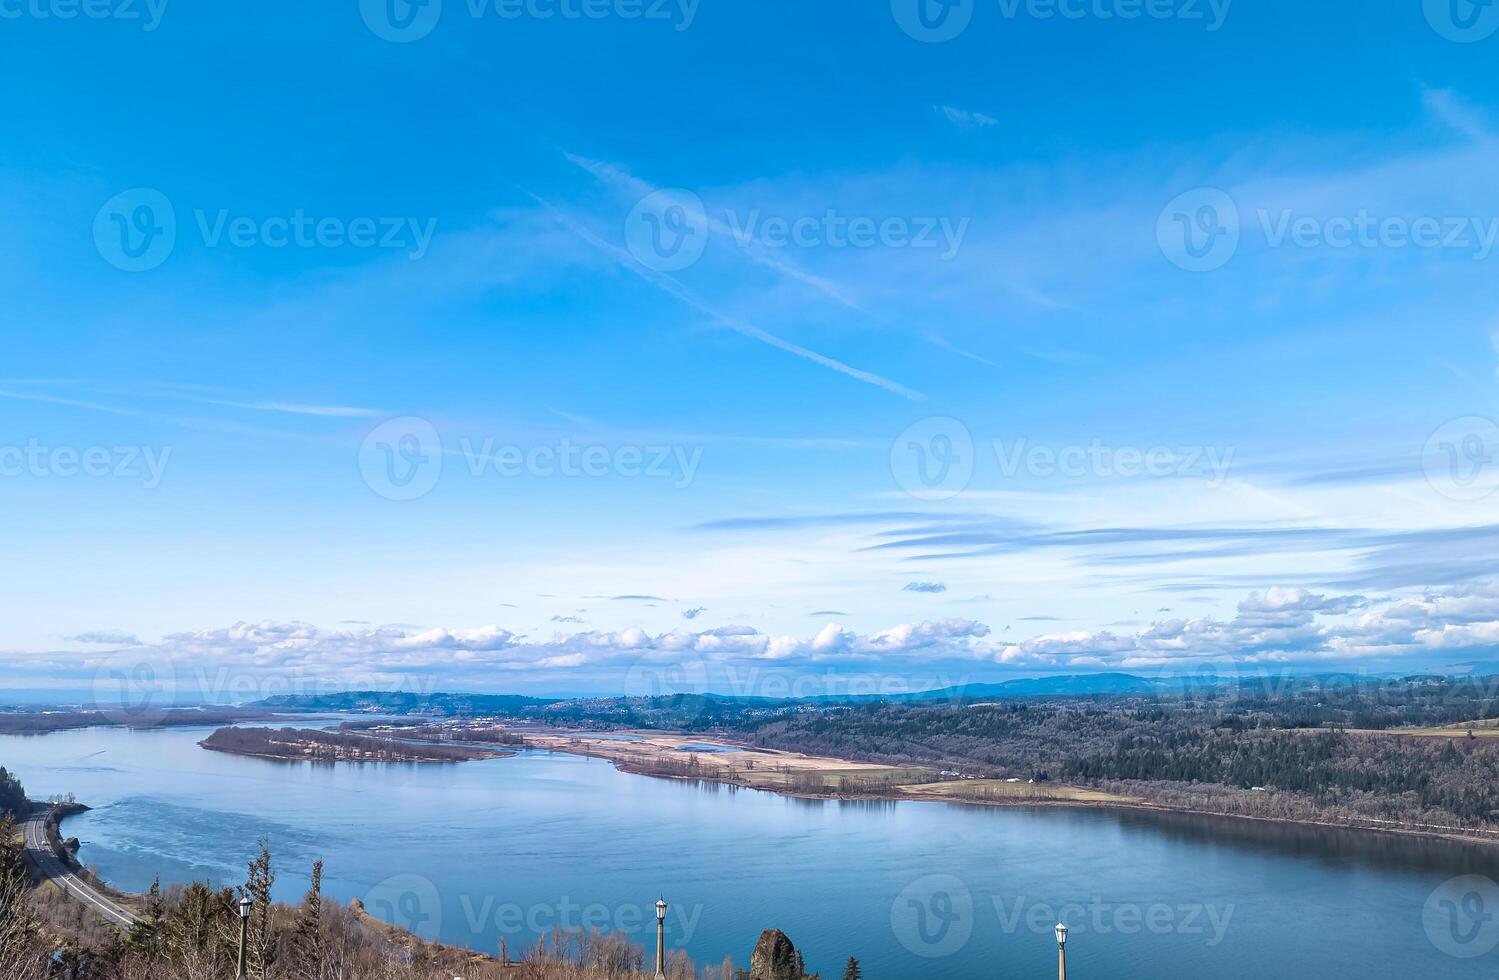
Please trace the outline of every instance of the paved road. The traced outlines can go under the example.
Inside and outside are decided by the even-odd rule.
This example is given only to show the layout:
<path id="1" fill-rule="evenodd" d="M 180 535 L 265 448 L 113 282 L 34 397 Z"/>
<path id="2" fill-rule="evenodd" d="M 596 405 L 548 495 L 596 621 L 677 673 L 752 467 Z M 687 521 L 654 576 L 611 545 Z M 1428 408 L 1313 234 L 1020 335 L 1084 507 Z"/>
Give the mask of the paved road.
<path id="1" fill-rule="evenodd" d="M 128 928 L 136 921 L 135 916 L 128 910 L 104 895 L 72 873 L 54 852 L 48 842 L 45 826 L 51 807 L 45 802 L 31 801 L 32 815 L 23 825 L 27 857 L 43 877 L 57 883 L 69 897 L 86 905 L 116 925 Z"/>

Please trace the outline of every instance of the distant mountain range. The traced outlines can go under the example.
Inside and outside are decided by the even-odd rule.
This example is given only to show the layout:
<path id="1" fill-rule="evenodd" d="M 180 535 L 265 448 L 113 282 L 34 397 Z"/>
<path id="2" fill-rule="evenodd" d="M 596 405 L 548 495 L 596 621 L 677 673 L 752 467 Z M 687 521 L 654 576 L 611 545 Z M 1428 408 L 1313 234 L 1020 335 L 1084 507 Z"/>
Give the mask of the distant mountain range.
<path id="1" fill-rule="evenodd" d="M 907 701 L 949 699 L 971 700 L 975 698 L 1108 694 L 1158 693 L 1163 690 L 1180 690 L 1185 682 L 1181 680 L 1152 680 L 1125 673 L 1092 674 L 1020 679 L 996 683 L 976 683 L 899 695 L 876 697 L 870 700 Z M 1202 678 L 1190 678 L 1189 683 L 1201 686 Z"/>
<path id="2" fill-rule="evenodd" d="M 438 709 L 451 714 L 477 715 L 515 712 L 556 703 L 563 699 L 536 698 L 518 695 L 500 695 L 436 692 L 429 694 L 402 692 L 355 691 L 351 692 L 310 695 L 278 695 L 254 702 L 246 706 L 281 711 L 354 711 L 372 713 L 405 714 L 417 711 Z"/>
<path id="3" fill-rule="evenodd" d="M 1263 686 L 1266 694 L 1285 693 L 1295 688 L 1316 685 L 1344 687 L 1379 679 L 1371 675 L 1331 672 L 1304 674 L 1189 675 L 1170 677 L 1149 677 L 1117 672 L 1030 678 L 990 683 L 972 683 L 910 693 L 870 695 L 823 695 L 791 699 L 714 694 L 683 694 L 644 699 L 660 704 L 692 698 L 719 704 L 760 705 L 862 703 L 880 702 L 971 701 L 993 698 L 1188 694 L 1241 684 Z M 619 696 L 534 697 L 518 695 L 440 692 L 425 694 L 405 692 L 354 691 L 313 695 L 277 695 L 246 706 L 278 711 L 386 713 L 396 715 L 423 712 L 457 715 L 513 714 L 573 702 L 625 701 Z M 1499 676 L 1499 662 L 1459 665 L 1456 677 Z M 1390 674 L 1389 677 L 1453 676 L 1453 672 L 1429 674 Z"/>

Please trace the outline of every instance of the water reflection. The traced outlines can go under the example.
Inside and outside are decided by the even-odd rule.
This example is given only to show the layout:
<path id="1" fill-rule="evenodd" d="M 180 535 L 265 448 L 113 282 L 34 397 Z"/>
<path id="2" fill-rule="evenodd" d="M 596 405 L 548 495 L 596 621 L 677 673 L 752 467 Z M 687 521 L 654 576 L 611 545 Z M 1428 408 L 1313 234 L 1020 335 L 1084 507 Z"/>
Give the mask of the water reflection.
<path id="1" fill-rule="evenodd" d="M 1499 848 L 1449 839 L 1311 825 L 1282 823 L 1211 815 L 1128 809 L 1112 810 L 1112 818 L 1128 829 L 1165 834 L 1180 840 L 1211 843 L 1252 851 L 1268 851 L 1333 867 L 1353 863 L 1370 867 L 1483 874 L 1499 878 Z"/>

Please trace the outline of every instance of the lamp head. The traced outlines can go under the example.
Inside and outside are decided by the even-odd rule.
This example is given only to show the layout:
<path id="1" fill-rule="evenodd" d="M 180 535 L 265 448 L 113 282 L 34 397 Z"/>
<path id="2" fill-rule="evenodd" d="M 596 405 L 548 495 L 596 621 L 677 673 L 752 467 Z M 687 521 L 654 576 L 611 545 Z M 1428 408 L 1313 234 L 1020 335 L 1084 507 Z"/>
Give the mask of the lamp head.
<path id="1" fill-rule="evenodd" d="M 250 911 L 252 904 L 252 898 L 245 896 L 239 900 L 239 914 L 242 919 L 248 919 L 250 915 Z"/>
<path id="2" fill-rule="evenodd" d="M 656 916 L 659 921 L 664 920 L 668 906 L 663 897 L 655 904 Z"/>
<path id="3" fill-rule="evenodd" d="M 1055 935 L 1059 946 L 1064 946 L 1067 938 L 1068 930 L 1064 923 L 1059 922 L 1055 927 Z"/>

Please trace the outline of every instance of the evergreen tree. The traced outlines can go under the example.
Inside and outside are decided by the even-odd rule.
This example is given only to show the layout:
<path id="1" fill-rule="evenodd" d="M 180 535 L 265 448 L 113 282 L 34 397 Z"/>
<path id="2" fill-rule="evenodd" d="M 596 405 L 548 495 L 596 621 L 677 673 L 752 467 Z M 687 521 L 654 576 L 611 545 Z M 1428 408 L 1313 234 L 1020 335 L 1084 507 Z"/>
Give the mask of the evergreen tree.
<path id="1" fill-rule="evenodd" d="M 843 975 L 843 980 L 861 980 L 861 972 L 859 964 L 856 958 L 849 956 Z"/>
<path id="2" fill-rule="evenodd" d="M 128 945 L 151 958 L 158 958 L 163 954 L 165 946 L 165 909 L 162 897 L 159 875 L 154 879 L 146 897 L 146 907 L 142 914 L 130 928 L 127 938 Z"/>
<path id="3" fill-rule="evenodd" d="M 300 908 L 293 940 L 294 970 L 305 980 L 321 980 L 325 958 L 321 900 L 321 882 L 323 862 L 317 859 L 312 866 L 311 883 Z"/>
<path id="4" fill-rule="evenodd" d="M 8 815 L 18 818 L 26 816 L 28 806 L 25 791 L 17 778 L 3 767 L 0 767 L 0 818 Z"/>
<path id="5" fill-rule="evenodd" d="M 252 904 L 247 943 L 246 966 L 249 976 L 257 980 L 270 980 L 277 951 L 277 936 L 274 929 L 271 892 L 275 876 L 267 843 L 262 839 L 258 857 L 249 865 L 247 882 L 244 889 Z"/>

